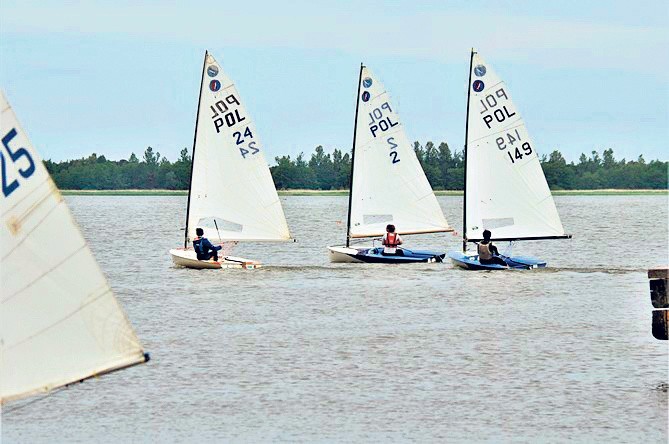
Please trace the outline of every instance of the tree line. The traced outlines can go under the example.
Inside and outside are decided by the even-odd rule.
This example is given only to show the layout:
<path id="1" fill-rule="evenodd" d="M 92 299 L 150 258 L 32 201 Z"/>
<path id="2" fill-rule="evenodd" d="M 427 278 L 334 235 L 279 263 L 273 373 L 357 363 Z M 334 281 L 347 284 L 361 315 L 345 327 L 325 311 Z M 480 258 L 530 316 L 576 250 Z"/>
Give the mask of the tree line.
<path id="1" fill-rule="evenodd" d="M 106 159 L 104 155 L 93 154 L 86 158 L 57 162 L 46 160 L 45 165 L 59 188 L 81 190 L 136 189 L 162 189 L 179 190 L 188 189 L 191 166 L 191 157 L 187 148 L 182 149 L 178 160 L 171 162 L 148 146 L 141 160 L 133 153 L 127 160 L 114 161 Z M 582 154 L 577 162 L 567 162 L 558 150 L 542 157 L 541 163 L 549 185 L 553 189 L 668 189 L 669 162 L 657 160 L 646 162 L 641 154 L 636 160 L 615 159 L 612 148 L 602 152 L 592 151 L 590 155 Z M 288 155 L 275 158 L 276 165 L 270 167 L 277 189 L 313 189 L 328 190 L 348 188 L 351 165 L 350 153 L 337 149 L 327 154 L 319 145 L 307 160 L 303 152 L 294 158 Z M 451 150 L 445 141 L 436 146 L 431 141 L 424 144 L 415 141 L 414 150 L 433 189 L 462 190 L 464 186 L 464 162 L 463 151 Z"/>

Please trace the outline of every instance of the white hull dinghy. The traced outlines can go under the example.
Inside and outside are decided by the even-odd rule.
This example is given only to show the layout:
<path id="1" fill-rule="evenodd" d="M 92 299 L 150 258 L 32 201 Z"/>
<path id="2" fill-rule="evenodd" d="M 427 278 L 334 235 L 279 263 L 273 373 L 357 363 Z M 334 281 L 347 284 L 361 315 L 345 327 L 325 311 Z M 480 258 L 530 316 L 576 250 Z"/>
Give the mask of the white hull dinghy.
<path id="1" fill-rule="evenodd" d="M 273 181 L 256 128 L 234 84 L 211 54 L 206 52 L 203 66 L 192 154 L 192 165 L 187 207 L 185 236 L 183 248 L 171 249 L 170 254 L 175 265 L 195 269 L 216 268 L 220 269 L 233 268 L 251 269 L 260 267 L 260 261 L 219 254 L 220 261 L 201 261 L 197 259 L 192 244 L 197 228 L 202 228 L 205 236 L 213 244 L 247 241 L 260 242 L 278 242 L 291 240 L 289 231 L 280 200 Z"/>
<path id="2" fill-rule="evenodd" d="M 462 251 L 449 252 L 449 257 L 456 266 L 471 270 L 527 269 L 546 267 L 546 262 L 536 258 L 521 256 L 499 255 L 507 265 L 481 264 L 476 253 L 467 252 L 467 242 L 480 242 L 483 238 L 483 230 L 491 230 L 493 241 L 543 240 L 572 238 L 564 230 L 533 142 L 506 85 L 476 51 L 472 50 L 470 64 L 465 137 L 465 178 Z"/>
<path id="3" fill-rule="evenodd" d="M 388 263 L 443 262 L 445 252 L 411 250 L 404 248 L 398 248 L 402 254 L 385 255 L 381 247 L 351 247 L 351 240 L 377 238 L 385 235 L 386 225 L 393 224 L 400 235 L 435 233 L 453 231 L 446 220 L 411 144 L 406 135 L 398 114 L 383 85 L 366 66 L 361 65 L 359 79 L 353 142 L 346 245 L 328 247 L 330 261 L 354 263 Z"/>
<path id="4" fill-rule="evenodd" d="M 231 268 L 244 269 L 252 269 L 259 268 L 263 265 L 259 262 L 249 259 L 231 256 L 224 256 L 217 261 L 212 260 L 198 260 L 194 249 L 177 248 L 179 249 L 171 249 L 170 252 L 174 264 L 183 267 L 197 269 L 227 269 Z"/>

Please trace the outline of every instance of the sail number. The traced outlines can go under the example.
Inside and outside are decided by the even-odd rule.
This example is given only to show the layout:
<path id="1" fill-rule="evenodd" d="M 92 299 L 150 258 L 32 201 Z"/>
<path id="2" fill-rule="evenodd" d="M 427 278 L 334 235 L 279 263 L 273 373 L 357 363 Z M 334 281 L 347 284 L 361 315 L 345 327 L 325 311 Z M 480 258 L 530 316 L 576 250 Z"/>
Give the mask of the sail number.
<path id="1" fill-rule="evenodd" d="M 482 107 L 483 121 L 486 125 L 488 129 L 492 128 L 492 124 L 501 123 L 505 121 L 509 118 L 515 116 L 516 112 L 507 108 L 507 105 L 502 105 L 498 107 L 503 101 L 509 101 L 509 99 L 504 88 L 499 88 L 491 94 L 486 95 L 485 98 L 480 100 Z"/>
<path id="2" fill-rule="evenodd" d="M 517 128 L 512 132 L 508 132 L 505 136 L 497 137 L 495 142 L 500 150 L 507 150 L 507 154 L 512 164 L 517 160 L 522 160 L 523 156 L 529 156 L 533 151 L 529 142 L 524 142 L 518 147 L 516 146 L 516 142 L 520 143 L 522 141 L 519 130 Z"/>
<path id="3" fill-rule="evenodd" d="M 386 140 L 390 146 L 390 151 L 389 155 L 391 159 L 393 164 L 400 162 L 400 160 L 398 156 L 398 152 L 395 150 L 399 147 L 397 143 L 395 143 L 394 137 L 390 137 Z"/>
<path id="4" fill-rule="evenodd" d="M 220 100 L 210 107 L 213 113 L 212 118 L 217 133 L 219 133 L 224 126 L 230 128 L 243 121 L 247 118 L 241 115 L 237 107 L 241 106 L 239 101 L 233 94 L 229 94 L 224 100 Z"/>
<path id="5" fill-rule="evenodd" d="M 24 167 L 18 170 L 19 174 L 25 179 L 29 178 L 35 171 L 35 164 L 27 149 L 22 147 L 15 150 L 14 152 L 9 146 L 11 141 L 17 136 L 17 132 L 15 128 L 12 128 L 9 132 L 2 137 L 2 144 L 12 163 L 17 163 L 23 158 L 25 158 Z M 7 172 L 7 166 L 4 152 L 0 152 L 0 163 L 2 190 L 4 197 L 7 197 L 20 186 L 18 179 L 13 179 L 12 181 L 8 181 Z"/>
<path id="6" fill-rule="evenodd" d="M 369 113 L 370 121 L 368 125 L 373 137 L 376 137 L 378 132 L 383 132 L 387 131 L 391 128 L 397 126 L 400 122 L 393 122 L 389 115 L 388 117 L 384 111 L 387 111 L 387 114 L 393 113 L 392 109 L 388 102 L 384 102 L 380 107 L 376 108 L 371 112 Z"/>
<path id="7" fill-rule="evenodd" d="M 244 144 L 247 139 L 253 139 L 253 134 L 249 127 L 247 126 L 243 133 L 239 131 L 233 132 L 233 138 L 237 146 Z M 246 148 L 242 147 L 239 147 L 239 150 L 242 157 L 245 159 L 248 154 L 253 155 L 257 154 L 261 150 L 256 147 L 256 141 L 249 141 Z"/>

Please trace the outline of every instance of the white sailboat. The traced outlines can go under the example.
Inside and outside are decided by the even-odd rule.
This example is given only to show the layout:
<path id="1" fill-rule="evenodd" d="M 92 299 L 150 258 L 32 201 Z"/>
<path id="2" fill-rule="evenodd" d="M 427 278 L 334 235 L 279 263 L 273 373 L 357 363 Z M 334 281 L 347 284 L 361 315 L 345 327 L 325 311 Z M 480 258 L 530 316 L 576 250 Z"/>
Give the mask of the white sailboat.
<path id="1" fill-rule="evenodd" d="M 465 144 L 465 184 L 463 238 L 463 253 L 455 252 L 449 253 L 453 263 L 464 268 L 477 269 L 507 268 L 500 265 L 485 265 L 480 263 L 476 254 L 466 254 L 467 242 L 481 242 L 484 230 L 491 230 L 493 241 L 539 240 L 571 238 L 565 232 L 541 166 L 535 145 L 531 139 L 520 113 L 514 104 L 507 86 L 477 52 L 472 50 L 470 63 Z M 528 268 L 545 267 L 547 263 L 535 258 L 502 256 L 509 268 Z"/>
<path id="2" fill-rule="evenodd" d="M 149 359 L 80 232 L 63 199 L 18 121 L 4 94 L 0 92 L 0 134 L 2 142 L 0 149 L 1 194 L 0 255 L 0 404 L 41 393 L 145 362 Z"/>
<path id="3" fill-rule="evenodd" d="M 284 213 L 253 121 L 247 111 L 235 86 L 211 54 L 205 52 L 193 148 L 191 177 L 186 215 L 186 226 L 184 247 L 170 250 L 173 261 L 176 265 L 192 268 L 255 268 L 261 265 L 258 261 L 225 255 L 220 261 L 198 260 L 191 243 L 196 236 L 196 228 L 203 228 L 205 237 L 213 243 L 244 241 L 287 241 L 291 239 Z"/>
<path id="4" fill-rule="evenodd" d="M 382 263 L 441 262 L 446 253 L 403 249 L 403 256 L 382 255 L 382 248 L 364 247 L 351 247 L 351 239 L 362 239 L 383 236 L 387 224 L 394 224 L 399 234 L 421 234 L 453 231 L 446 220 L 410 142 L 406 135 L 398 114 L 384 86 L 367 67 L 361 65 L 357 94 L 347 226 L 346 245 L 328 247 L 330 260 L 334 262 L 378 262 Z"/>

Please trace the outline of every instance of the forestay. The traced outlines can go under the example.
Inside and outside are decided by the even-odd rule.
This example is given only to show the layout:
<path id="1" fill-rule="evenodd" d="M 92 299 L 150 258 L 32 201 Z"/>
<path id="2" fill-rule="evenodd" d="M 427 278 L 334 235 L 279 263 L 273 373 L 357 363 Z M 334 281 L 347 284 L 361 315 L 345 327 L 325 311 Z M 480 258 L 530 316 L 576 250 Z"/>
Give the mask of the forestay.
<path id="1" fill-rule="evenodd" d="M 281 204 L 255 126 L 234 84 L 211 55 L 206 53 L 203 70 L 193 160 L 188 217 L 188 244 L 194 238 L 196 227 L 204 228 L 205 236 L 213 240 L 245 240 L 278 241 L 291 239 Z"/>
<path id="2" fill-rule="evenodd" d="M 0 135 L 2 139 L 0 158 L 2 178 L 0 241 L 0 403 L 42 392 L 73 382 L 145 361 L 142 348 L 123 311 L 119 305 L 63 200 L 42 163 L 42 159 L 32 146 L 4 95 L 0 93 Z"/>
<path id="3" fill-rule="evenodd" d="M 466 216 L 466 237 L 471 240 L 481 239 L 483 229 L 491 229 L 494 239 L 516 239 L 564 236 L 564 230 L 540 164 L 535 145 L 530 138 L 522 118 L 512 100 L 507 86 L 478 54 L 473 53 L 469 107 L 469 122 L 467 142 Z"/>
<path id="4" fill-rule="evenodd" d="M 368 68 L 362 67 L 360 82 L 359 108 L 356 126 L 356 131 L 349 236 L 356 238 L 384 235 L 386 224 L 394 224 L 400 234 L 452 231 L 447 222 L 403 128 L 396 109 L 384 87 Z"/>

